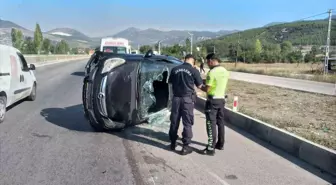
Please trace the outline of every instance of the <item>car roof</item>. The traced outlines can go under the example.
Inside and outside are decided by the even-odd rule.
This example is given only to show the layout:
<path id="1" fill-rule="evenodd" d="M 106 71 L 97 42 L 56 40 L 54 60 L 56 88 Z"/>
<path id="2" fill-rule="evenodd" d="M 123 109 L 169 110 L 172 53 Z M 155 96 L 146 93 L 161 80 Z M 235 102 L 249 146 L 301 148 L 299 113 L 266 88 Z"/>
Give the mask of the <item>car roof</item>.
<path id="1" fill-rule="evenodd" d="M 0 49 L 3 50 L 11 50 L 15 52 L 21 52 L 19 50 L 11 46 L 7 45 L 0 44 Z"/>

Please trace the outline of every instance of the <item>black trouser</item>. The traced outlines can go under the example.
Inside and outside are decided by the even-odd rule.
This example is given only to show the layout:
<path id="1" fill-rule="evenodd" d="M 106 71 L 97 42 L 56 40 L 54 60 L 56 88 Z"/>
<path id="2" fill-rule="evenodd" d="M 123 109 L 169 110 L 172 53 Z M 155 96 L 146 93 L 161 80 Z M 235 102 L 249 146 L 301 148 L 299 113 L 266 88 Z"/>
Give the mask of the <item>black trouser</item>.
<path id="1" fill-rule="evenodd" d="M 174 96 L 172 100 L 171 116 L 170 117 L 171 123 L 169 133 L 169 135 L 171 142 L 176 142 L 176 141 L 178 137 L 177 132 L 178 134 L 179 124 L 182 117 L 183 124 L 182 141 L 184 145 L 189 145 L 193 136 L 192 129 L 192 127 L 194 123 L 194 116 L 193 112 L 194 106 L 194 102 L 192 97 L 176 97 Z"/>
<path id="2" fill-rule="evenodd" d="M 205 109 L 206 121 L 206 128 L 208 136 L 208 149 L 211 150 L 215 148 L 216 144 L 221 148 L 224 144 L 225 137 L 224 120 L 224 110 L 225 100 L 223 99 L 211 99 L 206 101 Z M 216 143 L 217 132 L 216 125 L 218 128 L 218 140 Z"/>

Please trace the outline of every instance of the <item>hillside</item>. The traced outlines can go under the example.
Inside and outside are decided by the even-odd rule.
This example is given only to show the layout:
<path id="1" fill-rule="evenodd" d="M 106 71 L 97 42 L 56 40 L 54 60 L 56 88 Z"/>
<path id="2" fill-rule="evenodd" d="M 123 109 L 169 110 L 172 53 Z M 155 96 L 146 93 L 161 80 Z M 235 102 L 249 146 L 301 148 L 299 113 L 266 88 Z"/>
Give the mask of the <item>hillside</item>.
<path id="1" fill-rule="evenodd" d="M 241 45 L 244 45 L 244 43 L 253 43 L 257 39 L 261 40 L 262 43 L 270 43 L 277 44 L 282 43 L 285 41 L 290 41 L 294 45 L 324 45 L 326 41 L 327 33 L 328 21 L 324 20 L 318 20 L 314 21 L 304 21 L 278 24 L 271 26 L 252 29 L 246 30 L 239 33 L 235 33 L 227 35 L 214 39 L 208 40 L 201 43 L 209 46 L 214 45 L 220 47 L 221 44 L 232 44 L 236 45 L 239 39 Z M 336 45 L 336 20 L 333 20 L 331 31 L 331 45 Z"/>
<path id="2" fill-rule="evenodd" d="M 160 40 L 165 40 L 161 42 L 166 45 L 170 45 L 178 43 L 183 44 L 185 43 L 186 38 L 190 37 L 188 33 L 189 32 L 193 34 L 193 41 L 196 42 L 203 41 L 209 39 L 215 38 L 221 36 L 232 33 L 237 32 L 237 30 L 222 30 L 217 32 L 203 31 L 193 31 L 181 30 L 163 31 L 151 28 L 143 30 L 136 28 L 132 27 L 110 36 L 117 37 L 122 37 L 130 40 L 133 46 L 142 45 L 154 44 Z"/>
<path id="3" fill-rule="evenodd" d="M 24 30 L 28 30 L 27 29 L 14 23 L 13 22 L 0 19 L 0 28 L 15 28 Z"/>
<path id="4" fill-rule="evenodd" d="M 69 28 L 56 28 L 58 29 L 54 29 L 47 32 L 43 32 L 43 37 L 46 38 L 50 39 L 53 43 L 61 41 L 63 39 L 67 41 L 69 43 L 70 47 L 91 47 L 92 45 L 91 41 L 92 42 L 91 38 L 76 30 Z M 33 37 L 34 35 L 34 31 L 25 28 L 17 24 L 10 21 L 0 19 L 0 43 L 4 44 L 11 45 L 11 32 L 12 28 L 15 28 L 21 30 L 25 38 L 26 37 Z"/>
<path id="5" fill-rule="evenodd" d="M 286 22 L 273 22 L 269 23 L 263 26 L 266 27 L 273 26 L 281 24 L 284 24 Z"/>

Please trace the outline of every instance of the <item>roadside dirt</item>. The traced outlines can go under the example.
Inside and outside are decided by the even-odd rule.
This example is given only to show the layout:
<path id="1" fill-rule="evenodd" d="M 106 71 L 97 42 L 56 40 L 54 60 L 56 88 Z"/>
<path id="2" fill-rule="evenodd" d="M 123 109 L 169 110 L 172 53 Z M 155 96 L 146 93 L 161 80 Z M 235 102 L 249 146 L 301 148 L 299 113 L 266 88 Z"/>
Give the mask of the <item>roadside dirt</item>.
<path id="1" fill-rule="evenodd" d="M 227 107 L 232 108 L 234 95 L 239 97 L 239 112 L 243 113 L 298 135 L 314 142 L 336 150 L 336 96 L 330 96 L 303 92 L 276 87 L 240 81 L 234 80 L 229 80 L 227 90 L 228 100 Z M 203 92 L 198 91 L 198 95 L 205 96 Z"/>

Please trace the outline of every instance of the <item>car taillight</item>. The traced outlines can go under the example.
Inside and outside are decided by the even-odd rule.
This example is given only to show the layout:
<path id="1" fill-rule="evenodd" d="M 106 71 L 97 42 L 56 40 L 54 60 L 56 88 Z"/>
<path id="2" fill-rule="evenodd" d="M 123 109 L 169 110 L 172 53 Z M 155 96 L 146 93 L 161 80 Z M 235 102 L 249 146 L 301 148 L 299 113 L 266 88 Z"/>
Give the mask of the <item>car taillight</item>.
<path id="1" fill-rule="evenodd" d="M 113 58 L 106 60 L 104 64 L 104 66 L 101 72 L 101 74 L 102 74 L 106 73 L 110 71 L 114 68 L 123 64 L 126 62 L 124 59 L 120 58 Z"/>

